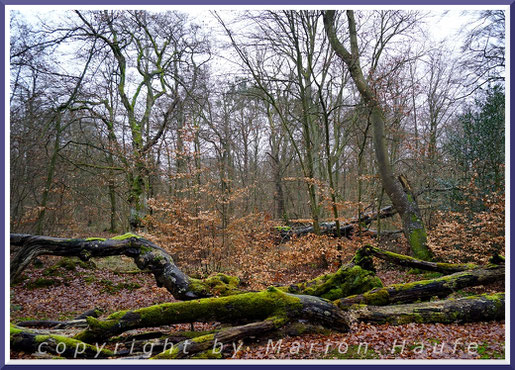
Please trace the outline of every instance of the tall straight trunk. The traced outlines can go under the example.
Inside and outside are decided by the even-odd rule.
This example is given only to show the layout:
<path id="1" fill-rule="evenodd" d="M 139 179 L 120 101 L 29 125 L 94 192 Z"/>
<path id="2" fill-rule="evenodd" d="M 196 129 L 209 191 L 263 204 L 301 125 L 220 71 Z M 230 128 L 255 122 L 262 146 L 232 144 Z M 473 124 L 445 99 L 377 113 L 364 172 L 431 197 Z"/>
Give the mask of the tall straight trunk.
<path id="1" fill-rule="evenodd" d="M 410 244 L 412 251 L 417 258 L 430 261 L 432 255 L 427 245 L 427 235 L 424 223 L 423 223 L 417 201 L 406 178 L 402 175 L 396 178 L 391 167 L 386 148 L 384 126 L 384 115 L 375 95 L 364 77 L 359 61 L 359 53 L 356 29 L 356 24 L 353 11 L 348 10 L 347 14 L 351 51 L 350 53 L 339 40 L 336 34 L 336 30 L 334 25 L 335 11 L 324 11 L 324 26 L 330 43 L 336 53 L 346 64 L 362 98 L 370 111 L 370 120 L 374 128 L 373 138 L 376 158 L 381 179 L 386 193 L 401 216 L 404 233 Z"/>
<path id="2" fill-rule="evenodd" d="M 178 107 L 177 132 L 176 130 L 177 137 L 176 146 L 177 146 L 176 159 L 176 171 L 178 176 L 176 179 L 176 196 L 183 197 L 182 193 L 185 188 L 185 178 L 184 176 L 187 171 L 187 168 L 185 158 L 185 149 L 183 135 L 184 137 L 184 114 L 183 105 L 179 102 Z"/>
<path id="3" fill-rule="evenodd" d="M 108 191 L 110 203 L 110 223 L 109 232 L 114 233 L 116 232 L 116 198 L 114 181 L 110 178 L 108 186 Z"/>
<path id="4" fill-rule="evenodd" d="M 55 139 L 52 153 L 50 161 L 48 168 L 46 181 L 42 196 L 41 204 L 40 205 L 41 209 L 38 215 L 35 228 L 36 234 L 41 235 L 43 230 L 44 220 L 46 214 L 46 210 L 48 202 L 48 199 L 54 178 L 55 171 L 58 153 L 60 149 L 61 121 L 61 112 L 58 112 L 56 116 L 55 135 Z"/>

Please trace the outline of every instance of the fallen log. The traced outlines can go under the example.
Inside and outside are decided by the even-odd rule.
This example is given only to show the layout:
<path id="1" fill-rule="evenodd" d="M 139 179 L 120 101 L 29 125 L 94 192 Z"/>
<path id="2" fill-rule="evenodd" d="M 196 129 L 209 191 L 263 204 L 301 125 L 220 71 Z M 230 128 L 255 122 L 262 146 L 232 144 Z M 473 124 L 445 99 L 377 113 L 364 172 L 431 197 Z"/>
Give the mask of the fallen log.
<path id="1" fill-rule="evenodd" d="M 340 236 L 344 236 L 349 237 L 353 233 L 356 226 L 360 224 L 364 226 L 371 224 L 374 220 L 386 218 L 394 216 L 397 212 L 391 205 L 383 208 L 378 212 L 371 212 L 363 214 L 360 218 L 357 218 L 345 223 L 340 224 Z M 307 225 L 309 226 L 294 227 L 287 229 L 283 227 L 279 227 L 278 230 L 280 235 L 281 241 L 287 241 L 293 236 L 300 237 L 314 232 L 313 225 Z M 336 222 L 323 222 L 319 224 L 321 234 L 336 236 L 338 235 L 336 228 Z"/>
<path id="2" fill-rule="evenodd" d="M 44 335 L 38 334 L 26 329 L 20 328 L 11 324 L 10 329 L 10 344 L 12 350 L 43 354 L 47 353 L 55 355 L 59 355 L 68 358 L 78 358 L 76 359 L 86 358 L 90 359 L 97 358 L 105 358 L 113 356 L 113 352 L 104 348 L 100 345 L 94 346 L 75 339 L 64 336 L 52 334 Z"/>
<path id="3" fill-rule="evenodd" d="M 417 259 L 413 257 L 399 254 L 381 249 L 370 245 L 366 245 L 358 251 L 363 255 L 373 256 L 381 259 L 404 267 L 408 267 L 430 271 L 440 272 L 446 274 L 447 274 L 474 269 L 480 267 L 477 265 L 472 263 L 458 264 L 435 262 L 431 262 Z"/>
<path id="4" fill-rule="evenodd" d="M 335 303 L 341 308 L 347 308 L 356 304 L 362 304 L 380 306 L 401 303 L 415 302 L 419 300 L 427 300 L 436 296 L 442 298 L 447 296 L 461 289 L 468 287 L 487 284 L 497 281 L 504 281 L 505 274 L 505 270 L 504 266 L 492 266 L 464 271 L 429 280 L 423 280 L 410 283 L 400 284 L 395 284 L 380 288 L 373 289 L 362 294 L 350 296 L 336 300 Z"/>
<path id="5" fill-rule="evenodd" d="M 74 327 L 87 327 L 87 323 L 86 319 L 78 319 L 74 320 L 66 321 L 42 320 L 30 320 L 18 322 L 16 325 L 19 327 L 43 327 L 59 329 L 63 328 Z"/>
<path id="6" fill-rule="evenodd" d="M 462 298 L 454 300 L 446 300 L 420 303 L 416 304 L 407 304 L 384 306 L 364 306 L 356 305 L 352 311 L 352 316 L 354 320 L 377 324 L 383 324 L 387 323 L 397 325 L 412 323 L 459 323 L 498 320 L 505 320 L 505 296 L 503 292 L 490 295 L 486 294 Z"/>
<path id="7" fill-rule="evenodd" d="M 73 338 L 89 343 L 103 340 L 132 329 L 201 321 L 208 322 L 222 322 L 237 323 L 253 321 L 260 321 L 273 318 L 278 328 L 291 320 L 303 319 L 342 331 L 347 331 L 349 327 L 349 321 L 347 315 L 335 305 L 328 301 L 314 296 L 288 294 L 274 287 L 271 287 L 261 292 L 254 292 L 224 297 L 199 299 L 186 302 L 178 302 L 168 303 L 127 311 L 121 311 L 111 314 L 104 320 L 100 320 L 90 317 L 86 319 L 89 325 L 87 330 L 78 334 Z"/>

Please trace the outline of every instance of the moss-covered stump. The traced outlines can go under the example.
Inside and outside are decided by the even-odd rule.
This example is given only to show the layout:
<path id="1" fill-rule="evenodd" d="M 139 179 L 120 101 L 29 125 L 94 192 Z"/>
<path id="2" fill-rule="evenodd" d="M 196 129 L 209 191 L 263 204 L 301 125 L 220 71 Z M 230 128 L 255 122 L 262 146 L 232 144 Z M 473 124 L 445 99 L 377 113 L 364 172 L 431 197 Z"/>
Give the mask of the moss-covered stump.
<path id="1" fill-rule="evenodd" d="M 21 246 L 11 262 L 11 278 L 13 282 L 33 259 L 41 255 L 51 255 L 71 257 L 76 257 L 85 262 L 92 258 L 123 255 L 133 258 L 139 269 L 152 272 L 156 280 L 157 285 L 165 287 L 176 299 L 188 300 L 219 295 L 235 294 L 240 292 L 237 288 L 240 281 L 236 278 L 221 274 L 202 280 L 190 278 L 175 265 L 171 256 L 164 250 L 150 241 L 136 235 L 129 233 L 107 239 L 94 237 L 83 239 L 71 239 L 42 236 L 35 236 L 23 234 L 11 234 L 11 244 Z M 66 262 L 48 270 L 50 274 L 61 267 L 67 268 L 73 265 Z"/>
<path id="2" fill-rule="evenodd" d="M 129 330 L 140 328 L 201 321 L 213 321 L 235 323 L 241 323 L 264 320 L 273 316 L 278 323 L 284 324 L 290 320 L 299 318 L 342 330 L 348 330 L 348 316 L 331 302 L 315 297 L 309 296 L 288 294 L 270 286 L 266 291 L 247 293 L 225 297 L 207 298 L 183 302 L 166 303 L 130 311 L 121 311 L 113 313 L 104 320 L 100 320 L 90 317 L 86 318 L 89 325 L 88 329 L 76 335 L 74 338 L 90 343 L 108 338 Z"/>
<path id="3" fill-rule="evenodd" d="M 384 260 L 401 266 L 430 271 L 440 272 L 446 274 L 451 274 L 457 272 L 474 269 L 480 267 L 478 265 L 470 263 L 462 264 L 458 264 L 434 262 L 430 262 L 384 250 L 370 245 L 366 245 L 359 250 L 359 253 L 363 256 L 370 255 Z"/>
<path id="4" fill-rule="evenodd" d="M 424 280 L 402 284 L 394 284 L 386 287 L 373 289 L 362 294 L 350 296 L 340 299 L 335 302 L 340 308 L 347 308 L 355 304 L 361 304 L 381 306 L 398 303 L 405 303 L 414 302 L 418 300 L 427 300 L 436 296 L 440 298 L 446 297 L 456 291 L 467 287 L 487 284 L 497 281 L 504 280 L 505 272 L 504 266 L 491 266 L 484 268 L 480 268 L 456 273 L 429 280 Z"/>
<path id="5" fill-rule="evenodd" d="M 114 356 L 113 352 L 102 347 L 102 345 L 97 346 L 88 344 L 76 339 L 58 335 L 39 335 L 26 329 L 19 328 L 11 324 L 10 331 L 10 341 L 11 349 L 17 351 L 23 351 L 29 353 L 36 353 L 43 354 L 47 353 L 64 357 L 81 359 L 86 358 L 90 359 L 101 358 L 105 358 Z"/>
<path id="6" fill-rule="evenodd" d="M 383 285 L 381 281 L 372 271 L 366 270 L 357 265 L 351 264 L 344 266 L 334 273 L 323 275 L 307 282 L 292 285 L 287 289 L 291 293 L 309 295 L 315 296 L 330 300 L 333 300 L 355 294 L 359 294 L 377 287 L 382 287 Z"/>
<path id="7" fill-rule="evenodd" d="M 384 306 L 367 306 L 357 305 L 351 308 L 351 312 L 355 320 L 378 324 L 382 324 L 387 323 L 397 325 L 411 323 L 457 323 L 496 320 L 504 320 L 505 316 L 505 296 L 503 292 L 490 295 L 486 294 L 457 299 L 456 300 L 450 299 L 440 301 L 426 302 L 414 304 L 407 304 Z"/>

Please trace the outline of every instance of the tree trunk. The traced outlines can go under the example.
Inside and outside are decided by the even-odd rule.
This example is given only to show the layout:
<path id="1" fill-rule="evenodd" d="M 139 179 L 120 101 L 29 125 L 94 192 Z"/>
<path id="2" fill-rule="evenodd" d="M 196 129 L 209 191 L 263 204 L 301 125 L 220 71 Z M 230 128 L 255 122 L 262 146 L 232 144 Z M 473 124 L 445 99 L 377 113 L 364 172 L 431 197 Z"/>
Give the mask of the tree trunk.
<path id="1" fill-rule="evenodd" d="M 55 171 L 57 159 L 59 153 L 60 147 L 61 125 L 61 112 L 56 113 L 56 120 L 54 144 L 52 154 L 48 168 L 47 176 L 42 196 L 40 207 L 40 212 L 39 212 L 35 227 L 36 234 L 41 234 L 43 229 L 44 220 L 48 203 L 48 199 L 54 178 Z"/>
<path id="2" fill-rule="evenodd" d="M 473 269 L 479 267 L 473 263 L 457 264 L 434 262 L 430 262 L 399 254 L 368 245 L 366 246 L 360 249 L 359 253 L 363 255 L 371 255 L 398 265 L 411 268 L 439 272 L 446 274 L 451 274 L 457 272 Z"/>
<path id="3" fill-rule="evenodd" d="M 324 25 L 330 44 L 338 56 L 345 62 L 361 96 L 370 111 L 370 118 L 375 131 L 373 135 L 376 158 L 383 186 L 402 219 L 404 233 L 410 245 L 414 255 L 418 258 L 424 260 L 432 260 L 432 254 L 427 245 L 427 234 L 416 199 L 405 177 L 400 176 L 397 180 L 393 173 L 388 156 L 385 143 L 384 120 L 384 114 L 373 91 L 369 86 L 363 74 L 359 60 L 359 52 L 357 40 L 356 25 L 353 11 L 348 10 L 347 13 L 351 50 L 350 54 L 338 38 L 334 23 L 335 11 L 324 11 Z"/>

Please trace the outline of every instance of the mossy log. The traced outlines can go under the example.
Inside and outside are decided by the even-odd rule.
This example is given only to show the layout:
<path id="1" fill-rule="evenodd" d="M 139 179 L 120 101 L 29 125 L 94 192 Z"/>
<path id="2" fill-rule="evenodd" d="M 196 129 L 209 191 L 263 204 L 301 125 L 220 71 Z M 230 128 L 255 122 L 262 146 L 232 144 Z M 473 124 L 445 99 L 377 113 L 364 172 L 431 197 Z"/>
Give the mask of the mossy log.
<path id="1" fill-rule="evenodd" d="M 403 284 L 395 284 L 380 288 L 376 288 L 361 294 L 350 296 L 340 299 L 334 302 L 341 308 L 346 308 L 356 304 L 361 304 L 381 306 L 392 304 L 415 302 L 419 300 L 427 300 L 436 296 L 440 298 L 445 297 L 458 290 L 468 287 L 488 284 L 497 281 L 504 280 L 505 274 L 505 270 L 504 266 L 490 266 L 488 267 L 459 272 L 433 279 L 417 281 Z"/>
<path id="2" fill-rule="evenodd" d="M 373 256 L 384 260 L 401 266 L 430 271 L 433 271 L 447 274 L 474 269 L 480 267 L 477 265 L 472 263 L 458 264 L 435 262 L 430 262 L 384 250 L 370 245 L 366 245 L 357 252 L 364 256 Z"/>
<path id="3" fill-rule="evenodd" d="M 97 346 L 85 343 L 79 340 L 55 334 L 43 335 L 15 326 L 11 324 L 10 329 L 10 344 L 12 350 L 21 351 L 29 353 L 33 353 L 58 355 L 69 358 L 75 358 L 79 359 L 86 358 L 90 359 L 111 357 L 115 354 L 111 351 L 106 349 L 101 345 Z"/>
<path id="4" fill-rule="evenodd" d="M 124 255 L 132 258 L 139 269 L 152 271 L 158 286 L 164 286 L 176 299 L 188 300 L 217 295 L 229 295 L 238 293 L 239 279 L 222 274 L 217 275 L 204 280 L 195 279 L 188 276 L 175 265 L 171 256 L 164 250 L 148 240 L 133 234 L 126 234 L 108 239 L 99 238 L 71 239 L 42 236 L 36 236 L 24 234 L 11 234 L 11 244 L 21 246 L 11 262 L 11 280 L 15 280 L 33 259 L 41 255 L 74 256 L 86 262 L 91 258 Z"/>
<path id="5" fill-rule="evenodd" d="M 490 295 L 485 294 L 452 300 L 451 299 L 413 304 L 407 304 L 384 306 L 366 306 L 356 305 L 350 309 L 355 320 L 377 324 L 383 324 L 387 323 L 397 325 L 411 323 L 456 323 L 473 322 L 505 319 L 505 296 L 503 292 Z"/>
<path id="6" fill-rule="evenodd" d="M 225 297 L 207 298 L 184 302 L 167 303 L 128 311 L 121 311 L 111 314 L 104 320 L 99 320 L 92 317 L 86 318 L 89 325 L 88 329 L 76 335 L 76 339 L 89 343 L 105 339 L 129 330 L 147 327 L 202 321 L 212 322 L 211 321 L 235 323 L 242 323 L 265 320 L 274 317 L 275 322 L 282 325 L 291 320 L 303 319 L 312 323 L 316 323 L 342 331 L 346 331 L 349 327 L 347 314 L 329 301 L 317 297 L 285 293 L 273 287 L 271 287 L 264 291 L 247 293 Z"/>
<path id="7" fill-rule="evenodd" d="M 391 205 L 383 208 L 378 212 L 369 212 L 364 214 L 359 218 L 355 218 L 348 222 L 340 224 L 340 236 L 345 236 L 349 237 L 354 231 L 355 227 L 359 225 L 366 226 L 370 224 L 374 220 L 386 218 L 394 216 L 397 212 Z M 308 225 L 310 226 L 297 227 L 285 229 L 281 227 L 277 228 L 280 234 L 281 241 L 289 240 L 293 236 L 299 237 L 314 232 L 313 225 Z M 335 222 L 322 222 L 320 225 L 320 234 L 325 234 L 334 236 L 338 235 Z"/>

